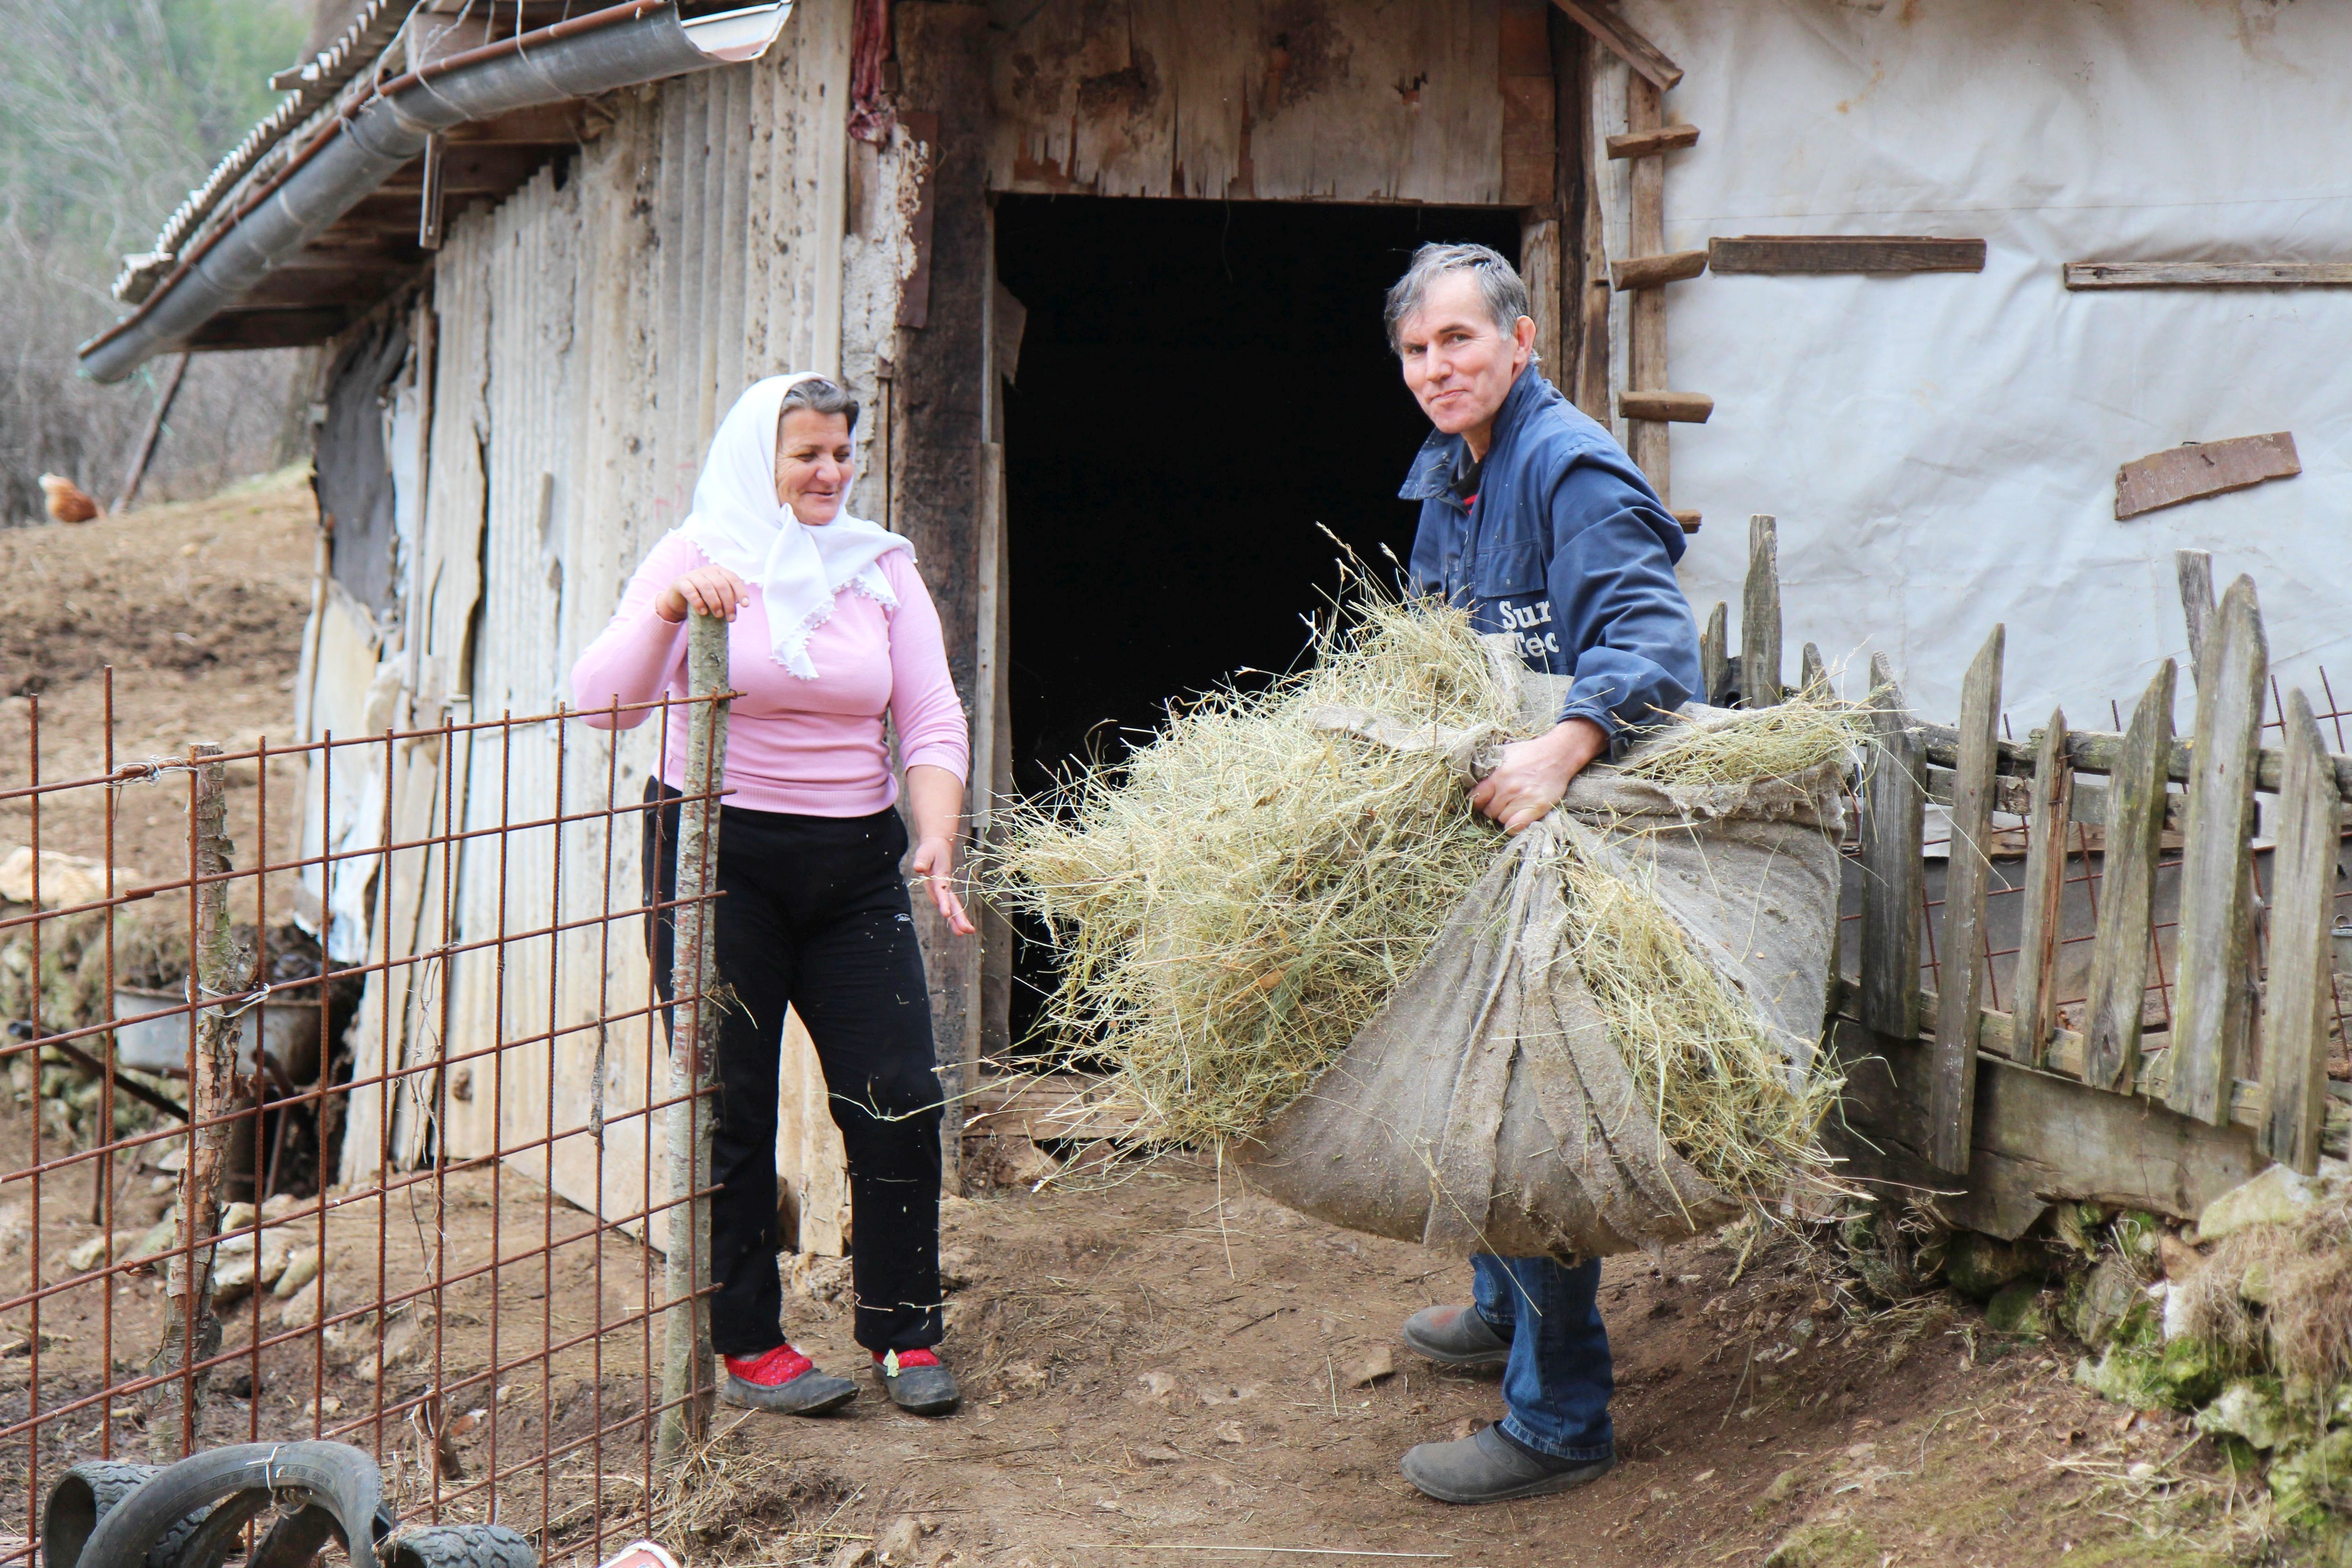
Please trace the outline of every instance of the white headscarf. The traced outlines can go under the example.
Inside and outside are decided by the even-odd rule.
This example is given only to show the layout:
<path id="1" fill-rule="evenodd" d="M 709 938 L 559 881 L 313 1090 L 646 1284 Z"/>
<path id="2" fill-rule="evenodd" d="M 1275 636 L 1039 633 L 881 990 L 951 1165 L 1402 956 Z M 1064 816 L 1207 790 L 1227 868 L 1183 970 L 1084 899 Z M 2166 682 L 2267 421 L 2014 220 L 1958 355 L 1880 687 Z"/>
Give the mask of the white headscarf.
<path id="1" fill-rule="evenodd" d="M 806 652 L 809 636 L 831 616 L 838 592 L 849 586 L 892 610 L 899 604 L 879 565 L 880 557 L 896 549 L 912 552 L 910 542 L 872 521 L 850 516 L 845 507 L 829 524 L 805 526 L 776 498 L 775 468 L 781 408 L 787 389 L 817 374 L 806 372 L 761 380 L 745 391 L 719 425 L 694 490 L 692 511 L 677 531 L 713 563 L 733 572 L 761 590 L 776 662 L 798 678 L 814 680 L 819 674 Z"/>

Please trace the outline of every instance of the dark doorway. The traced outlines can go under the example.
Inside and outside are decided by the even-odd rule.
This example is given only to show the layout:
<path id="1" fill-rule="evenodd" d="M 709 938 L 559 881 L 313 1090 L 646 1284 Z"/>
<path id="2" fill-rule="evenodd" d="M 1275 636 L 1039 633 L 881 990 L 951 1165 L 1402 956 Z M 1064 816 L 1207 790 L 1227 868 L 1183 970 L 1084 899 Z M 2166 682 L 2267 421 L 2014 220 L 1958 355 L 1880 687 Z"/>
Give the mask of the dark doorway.
<path id="1" fill-rule="evenodd" d="M 1005 393 L 1011 581 L 1008 679 L 1014 788 L 1025 794 L 1049 787 L 1068 761 L 1089 754 L 1112 757 L 1163 719 L 1167 703 L 1250 669 L 1280 671 L 1295 664 L 1307 638 L 1303 622 L 1339 584 L 1332 531 L 1384 577 L 1409 552 L 1416 512 L 1395 493 L 1428 426 L 1402 383 L 1381 323 L 1381 297 L 1422 242 L 1478 240 L 1517 258 L 1519 216 L 1512 210 L 1005 195 L 996 209 L 998 277 L 1027 310 L 1016 384 Z M 1024 1037 L 1041 975 L 1024 952 L 1011 1001 L 1013 1039 Z"/>

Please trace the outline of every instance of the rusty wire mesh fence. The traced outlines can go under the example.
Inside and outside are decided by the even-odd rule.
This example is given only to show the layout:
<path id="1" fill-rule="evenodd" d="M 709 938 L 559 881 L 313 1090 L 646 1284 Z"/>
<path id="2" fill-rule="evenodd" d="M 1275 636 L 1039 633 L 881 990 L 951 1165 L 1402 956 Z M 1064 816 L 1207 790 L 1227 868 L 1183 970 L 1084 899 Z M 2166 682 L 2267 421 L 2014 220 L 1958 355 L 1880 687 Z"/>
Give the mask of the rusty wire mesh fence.
<path id="1" fill-rule="evenodd" d="M 700 1389 L 663 1388 L 665 1322 L 681 1288 L 659 1254 L 673 1205 L 665 1115 L 698 1091 L 674 1087 L 663 1004 L 646 955 L 648 921 L 707 903 L 710 879 L 688 866 L 670 903 L 644 891 L 644 739 L 617 743 L 562 711 L 223 751 L 123 763 L 113 755 L 111 674 L 95 773 L 46 777 L 38 698 L 0 801 L 14 847 L 0 876 L 0 1564 L 31 1561 L 47 1489 L 68 1465 L 104 1457 L 157 1463 L 217 1444 L 320 1437 L 354 1444 L 378 1459 L 391 1508 L 406 1522 L 501 1522 L 526 1534 L 547 1561 L 600 1554 L 659 1507 L 658 1426 Z M 184 828 L 175 864 L 132 868 L 118 843 L 126 810 Z M 635 725 L 656 743 L 720 700 L 697 697 L 592 716 L 598 730 Z"/>

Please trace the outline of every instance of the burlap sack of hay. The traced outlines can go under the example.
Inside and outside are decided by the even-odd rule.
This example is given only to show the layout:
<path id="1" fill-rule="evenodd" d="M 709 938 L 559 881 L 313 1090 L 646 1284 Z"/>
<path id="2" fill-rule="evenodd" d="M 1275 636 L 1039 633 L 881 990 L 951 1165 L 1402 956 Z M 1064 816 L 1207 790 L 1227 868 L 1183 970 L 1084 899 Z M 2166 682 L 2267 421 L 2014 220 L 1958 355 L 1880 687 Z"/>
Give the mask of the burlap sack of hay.
<path id="1" fill-rule="evenodd" d="M 1739 1210 L 1659 1136 L 1656 1107 L 1645 1103 L 1569 948 L 1563 854 L 1647 883 L 1702 961 L 1784 1046 L 1792 1088 L 1810 1079 L 1834 952 L 1843 801 L 1841 769 L 1827 763 L 1801 777 L 1723 785 L 1662 785 L 1598 765 L 1579 777 L 1559 811 L 1523 835 L 1463 900 L 1421 967 L 1301 1096 L 1251 1139 L 1228 1146 L 1247 1181 L 1277 1201 L 1335 1224 L 1456 1254 L 1600 1256 L 1655 1247 L 1720 1226 Z M 1333 710 L 1320 721 L 1384 743 L 1438 749 L 1466 773 L 1479 771 L 1500 737 L 1440 732 L 1363 712 Z M 1562 684 L 1554 677 L 1517 674 L 1525 720 L 1556 714 Z"/>

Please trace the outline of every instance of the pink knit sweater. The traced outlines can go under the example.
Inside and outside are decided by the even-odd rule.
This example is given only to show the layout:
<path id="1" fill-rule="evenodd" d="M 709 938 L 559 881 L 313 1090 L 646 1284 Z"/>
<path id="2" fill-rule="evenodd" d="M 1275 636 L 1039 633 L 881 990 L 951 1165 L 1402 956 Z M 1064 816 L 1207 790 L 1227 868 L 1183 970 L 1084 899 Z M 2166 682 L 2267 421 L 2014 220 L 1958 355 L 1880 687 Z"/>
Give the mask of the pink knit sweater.
<path id="1" fill-rule="evenodd" d="M 820 675 L 814 682 L 793 676 L 773 659 L 767 619 L 756 584 L 730 628 L 730 682 L 739 694 L 730 707 L 725 771 L 729 805 L 761 811 L 840 817 L 871 815 L 893 805 L 898 790 L 888 765 L 883 720 L 886 711 L 897 728 L 903 763 L 939 766 L 964 779 L 969 766 L 968 725 L 949 675 L 939 616 L 913 562 L 904 551 L 893 551 L 879 563 L 900 604 L 893 612 L 850 587 L 839 592 L 832 616 L 809 637 L 808 651 Z M 609 626 L 580 656 L 572 671 L 573 699 L 591 726 L 611 727 L 599 708 L 686 693 L 687 626 L 663 620 L 653 608 L 660 592 L 681 574 L 709 563 L 696 546 L 671 534 L 656 545 L 631 581 Z M 685 710 L 672 710 L 662 771 L 665 783 L 682 787 L 688 740 Z M 634 728 L 654 714 L 644 710 L 620 716 L 621 728 Z"/>

